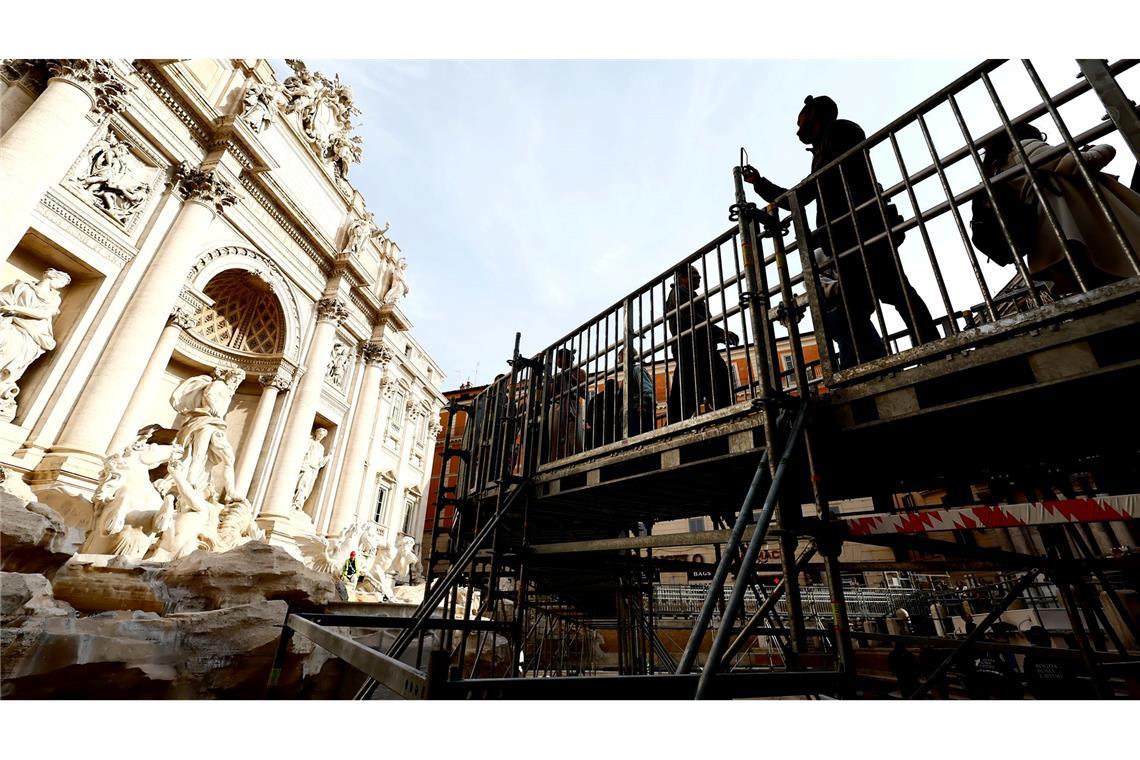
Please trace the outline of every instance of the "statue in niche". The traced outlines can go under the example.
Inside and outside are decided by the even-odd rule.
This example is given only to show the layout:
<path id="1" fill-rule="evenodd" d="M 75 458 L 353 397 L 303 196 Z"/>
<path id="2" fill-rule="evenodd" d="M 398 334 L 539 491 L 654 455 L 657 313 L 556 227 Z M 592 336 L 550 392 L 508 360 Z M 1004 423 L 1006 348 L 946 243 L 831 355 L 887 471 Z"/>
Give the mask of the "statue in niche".
<path id="1" fill-rule="evenodd" d="M 149 181 L 136 175 L 136 170 L 129 162 L 132 158 L 128 144 L 109 131 L 105 139 L 99 141 L 92 147 L 76 177 L 77 183 L 89 193 L 96 206 L 107 213 L 121 223 L 125 223 L 139 208 L 149 192 Z"/>
<path id="2" fill-rule="evenodd" d="M 246 90 L 243 99 L 244 108 L 241 117 L 254 133 L 260 133 L 273 122 L 277 109 L 283 106 L 286 102 L 281 85 L 273 83 L 252 82 Z"/>
<path id="3" fill-rule="evenodd" d="M 12 421 L 17 411 L 16 397 L 19 392 L 17 382 L 32 363 L 43 354 L 55 348 L 56 344 L 53 333 L 53 318 L 60 312 L 61 298 L 59 291 L 71 282 L 70 275 L 58 270 L 48 268 L 38 282 L 15 281 L 0 289 L 0 421 Z"/>
<path id="4" fill-rule="evenodd" d="M 324 447 L 322 442 L 329 432 L 321 427 L 314 431 L 304 458 L 292 501 L 293 508 L 298 511 L 302 510 L 315 484 L 319 472 L 332 459 L 331 455 L 326 455 Z"/>
<path id="5" fill-rule="evenodd" d="M 405 278 L 404 273 L 407 268 L 407 260 L 401 257 L 394 267 L 390 270 L 390 277 L 387 286 L 381 296 L 382 303 L 386 305 L 395 305 L 402 299 L 407 296 L 410 291 Z"/>
<path id="6" fill-rule="evenodd" d="M 337 343 L 333 345 L 332 356 L 326 372 L 326 377 L 336 385 L 339 386 L 343 385 L 346 374 L 350 351 L 348 346 L 342 343 Z"/>

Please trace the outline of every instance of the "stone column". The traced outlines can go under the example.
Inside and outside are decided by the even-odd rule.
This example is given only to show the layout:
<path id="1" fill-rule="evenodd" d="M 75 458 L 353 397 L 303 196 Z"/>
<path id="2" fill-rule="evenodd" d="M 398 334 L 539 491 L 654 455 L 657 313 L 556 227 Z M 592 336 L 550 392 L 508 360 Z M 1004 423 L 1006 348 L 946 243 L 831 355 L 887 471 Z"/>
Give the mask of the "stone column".
<path id="1" fill-rule="evenodd" d="M 59 442 L 55 449 L 100 455 L 105 452 L 132 396 L 124 390 L 133 390 L 138 383 L 165 327 L 165 321 L 154 316 L 170 313 L 214 216 L 236 200 L 229 183 L 209 171 L 192 168 L 184 163 L 177 171 L 178 189 L 186 201 L 123 311 L 118 323 L 59 437 Z"/>
<path id="2" fill-rule="evenodd" d="M 0 253 L 5 261 L 27 230 L 32 215 L 40 199 L 49 188 L 60 180 L 94 134 L 98 120 L 88 119 L 90 113 L 102 114 L 123 109 L 128 85 L 120 80 L 108 62 L 102 59 L 48 59 L 45 63 L 51 77 L 42 93 L 0 138 L 0 210 Z"/>
<path id="3" fill-rule="evenodd" d="M 361 383 L 361 391 L 349 434 L 339 487 L 336 494 L 327 533 L 334 536 L 354 521 L 362 494 L 372 433 L 376 418 L 382 381 L 386 365 L 392 358 L 391 352 L 385 347 L 369 342 L 363 349 L 365 368 Z"/>
<path id="4" fill-rule="evenodd" d="M 235 487 L 238 493 L 246 495 L 250 486 L 256 466 L 262 452 L 278 394 L 289 389 L 293 379 L 285 372 L 281 370 L 274 374 L 266 374 L 259 377 L 259 381 L 264 389 L 260 397 L 248 432 L 244 438 L 238 457 L 235 479 Z"/>
<path id="5" fill-rule="evenodd" d="M 348 311 L 342 303 L 333 298 L 325 298 L 317 303 L 317 322 L 306 363 L 306 371 L 297 388 L 278 454 L 274 463 L 273 471 L 262 506 L 261 518 L 288 518 L 292 510 L 291 502 L 309 440 L 336 333 L 337 325 L 347 317 Z"/>
<path id="6" fill-rule="evenodd" d="M 184 330 L 190 330 L 195 324 L 195 318 L 177 306 L 170 314 L 154 350 L 109 446 L 109 451 L 118 451 L 133 442 L 139 428 L 148 421 L 141 419 L 149 405 L 170 361 L 175 345 Z"/>

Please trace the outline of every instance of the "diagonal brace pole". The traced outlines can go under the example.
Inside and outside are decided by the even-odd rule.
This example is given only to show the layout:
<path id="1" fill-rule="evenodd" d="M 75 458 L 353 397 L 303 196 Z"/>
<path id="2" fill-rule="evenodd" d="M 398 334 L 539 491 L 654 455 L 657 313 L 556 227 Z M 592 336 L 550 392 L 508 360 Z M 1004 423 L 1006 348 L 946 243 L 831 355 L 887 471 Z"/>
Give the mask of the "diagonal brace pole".
<path id="1" fill-rule="evenodd" d="M 905 699 L 917 699 L 923 696 L 951 666 L 956 658 L 966 651 L 974 642 L 978 640 L 1008 607 L 1014 601 L 1022 594 L 1042 571 L 1035 568 L 1026 573 L 1010 590 L 1005 596 L 961 643 L 923 682 L 917 689 L 908 696 L 904 695 Z"/>
<path id="2" fill-rule="evenodd" d="M 741 576 L 746 577 L 752 572 L 762 546 L 781 492 L 781 485 L 793 452 L 800 439 L 807 406 L 806 401 L 797 411 L 791 432 L 788 436 L 764 504 L 757 521 L 757 526 L 740 566 L 738 581 L 734 585 L 733 592 L 724 612 L 697 687 L 695 698 L 702 699 L 717 670 L 722 655 L 732 631 L 731 621 L 743 604 L 748 584 L 740 581 Z"/>

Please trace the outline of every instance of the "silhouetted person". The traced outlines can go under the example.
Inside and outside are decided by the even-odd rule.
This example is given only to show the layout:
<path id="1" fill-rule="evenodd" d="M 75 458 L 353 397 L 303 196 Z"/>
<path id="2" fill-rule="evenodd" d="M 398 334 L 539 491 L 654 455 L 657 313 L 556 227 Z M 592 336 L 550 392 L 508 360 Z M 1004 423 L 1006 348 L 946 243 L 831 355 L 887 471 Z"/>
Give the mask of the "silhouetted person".
<path id="1" fill-rule="evenodd" d="M 862 151 L 857 152 L 801 189 L 797 195 L 801 206 L 816 201 L 816 228 L 809 241 L 812 248 L 822 248 L 829 259 L 857 246 L 861 238 L 866 259 L 866 272 L 858 249 L 840 258 L 837 266 L 852 323 L 860 325 L 853 335 L 861 361 L 881 357 L 880 348 L 869 341 L 868 328 L 860 322 L 868 322 L 875 309 L 873 296 L 867 285 L 868 274 L 879 302 L 894 306 L 908 327 L 916 344 L 940 339 L 928 308 L 905 276 L 900 277 L 887 238 L 867 246 L 866 241 L 884 232 L 883 214 L 875 198 L 875 184 Z M 831 98 L 809 96 L 798 116 L 797 136 L 813 153 L 811 172 L 815 172 L 863 142 L 866 137 L 861 127 L 852 121 L 837 118 L 837 106 Z M 753 167 L 746 167 L 743 176 L 766 201 L 779 203 L 782 208 L 791 210 L 785 195 L 788 191 L 764 178 Z M 885 202 L 887 220 L 893 225 L 902 220 L 894 206 Z M 839 218 L 867 201 L 871 203 L 851 217 Z M 892 235 L 896 248 L 904 238 L 900 232 Z M 842 357 L 841 361 L 850 366 L 855 363 L 854 357 Z M 847 319 L 844 313 L 832 315 L 834 319 Z"/>
<path id="2" fill-rule="evenodd" d="M 919 649 L 918 663 L 919 670 L 925 678 L 929 678 L 946 657 L 945 652 L 941 653 L 932 647 L 924 646 Z M 927 693 L 931 699 L 949 699 L 949 689 L 947 671 L 944 671 L 933 683 Z"/>
<path id="3" fill-rule="evenodd" d="M 698 296 L 696 292 L 700 285 L 700 275 L 696 267 L 678 269 L 665 304 L 666 321 L 670 335 L 678 337 L 670 343 L 676 363 L 668 399 L 669 421 L 674 422 L 691 417 L 698 413 L 700 404 L 705 401 L 712 410 L 732 405 L 734 398 L 728 368 L 715 349 L 717 344 L 736 345 L 739 339 L 732 331 L 727 332 L 710 322 L 704 296 Z"/>
<path id="4" fill-rule="evenodd" d="M 902 699 L 908 698 L 919 686 L 918 669 L 918 660 L 912 653 L 907 650 L 901 641 L 896 641 L 892 650 L 887 657 L 888 668 L 895 674 Z"/>
<path id="5" fill-rule="evenodd" d="M 1009 181 L 1009 188 L 1029 205 L 1030 217 L 1019 225 L 1029 228 L 1021 234 L 1029 274 L 1054 283 L 1053 293 L 1059 296 L 1081 291 L 1074 272 L 1074 265 L 1088 289 L 1136 276 L 1136 272 L 1084 179 L 1075 156 L 1070 153 L 1064 153 L 1037 166 L 1038 183 L 1072 255 L 1072 266 L 1066 258 L 1065 251 L 1025 174 L 1020 174 Z M 1082 147 L 1081 156 L 1100 193 L 1134 252 L 1140 252 L 1140 193 L 1121 184 L 1114 176 L 1101 172 L 1116 156 L 1116 149 L 1107 143 Z M 993 177 L 1022 163 L 1020 157 L 1005 134 L 996 136 L 987 147 L 982 169 Z M 1052 150 L 1042 133 L 1030 124 L 1021 124 L 1013 129 L 1029 162 Z"/>
<path id="6" fill-rule="evenodd" d="M 655 425 L 656 409 L 655 382 L 643 365 L 636 348 L 632 348 L 630 356 L 630 372 L 624 383 L 626 392 L 630 393 L 629 418 L 627 422 L 627 435 L 632 436 L 654 429 Z M 625 348 L 619 350 L 617 359 L 619 368 L 623 367 Z"/>
<path id="7" fill-rule="evenodd" d="M 967 678 L 967 690 L 971 699 L 1020 699 L 1022 695 L 1022 687 L 1015 670 L 1003 653 L 994 651 L 982 651 L 973 661 L 973 667 Z"/>
<path id="8" fill-rule="evenodd" d="M 1030 693 L 1035 699 L 1044 700 L 1081 698 L 1086 694 L 1078 682 L 1073 666 L 1068 661 L 1045 657 L 1032 653 L 1025 656 L 1023 663 L 1024 676 Z M 1052 640 L 1046 629 L 1038 625 L 1030 628 L 1025 634 L 1032 646 L 1052 648 Z"/>

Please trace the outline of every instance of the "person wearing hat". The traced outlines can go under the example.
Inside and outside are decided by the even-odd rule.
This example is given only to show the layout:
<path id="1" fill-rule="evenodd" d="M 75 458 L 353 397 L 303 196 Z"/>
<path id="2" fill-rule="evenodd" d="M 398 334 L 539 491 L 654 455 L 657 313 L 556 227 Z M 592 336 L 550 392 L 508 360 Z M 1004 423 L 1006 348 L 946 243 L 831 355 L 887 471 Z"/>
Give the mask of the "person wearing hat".
<path id="1" fill-rule="evenodd" d="M 701 281 L 700 271 L 694 266 L 684 266 L 677 269 L 672 286 L 665 303 L 666 324 L 670 335 L 677 338 L 670 343 L 675 362 L 668 400 L 668 419 L 670 423 L 689 418 L 699 413 L 701 404 L 705 403 L 707 411 L 730 406 L 735 400 L 728 367 L 716 349 L 717 344 L 736 345 L 740 342 L 736 333 L 719 328 L 710 318 L 704 296 L 696 295 Z"/>
<path id="2" fill-rule="evenodd" d="M 356 560 L 356 552 L 352 551 L 345 563 L 342 572 L 342 579 L 349 583 L 354 583 L 358 572 Z"/>
<path id="3" fill-rule="evenodd" d="M 862 362 L 885 355 L 883 343 L 870 337 L 875 332 L 870 320 L 876 306 L 868 285 L 868 274 L 878 301 L 895 307 L 906 324 L 915 345 L 940 339 L 927 305 L 904 276 L 900 274 L 891 254 L 891 242 L 885 238 L 846 255 L 838 260 L 838 272 L 851 321 L 858 327 L 849 331 L 841 300 L 832 314 L 828 331 L 840 344 L 839 366 L 847 367 L 856 365 L 855 348 Z M 816 229 L 811 233 L 809 245 L 823 250 L 828 260 L 884 232 L 883 214 L 877 203 L 871 203 L 851 217 L 838 218 L 850 212 L 848 194 L 856 207 L 874 198 L 876 186 L 863 151 L 858 151 L 802 188 L 798 196 L 801 206 L 816 201 Z M 866 140 L 864 130 L 855 122 L 838 118 L 837 104 L 828 96 L 807 96 L 797 119 L 797 137 L 813 154 L 811 170 L 813 174 Z M 791 210 L 786 197 L 788 191 L 765 178 L 752 166 L 745 166 L 742 176 L 763 199 L 786 210 Z M 902 221 L 893 204 L 886 204 L 886 219 L 893 225 Z M 839 329 L 848 331 L 851 341 L 846 346 L 836 338 Z M 896 250 L 903 238 L 903 233 L 891 233 Z"/>

